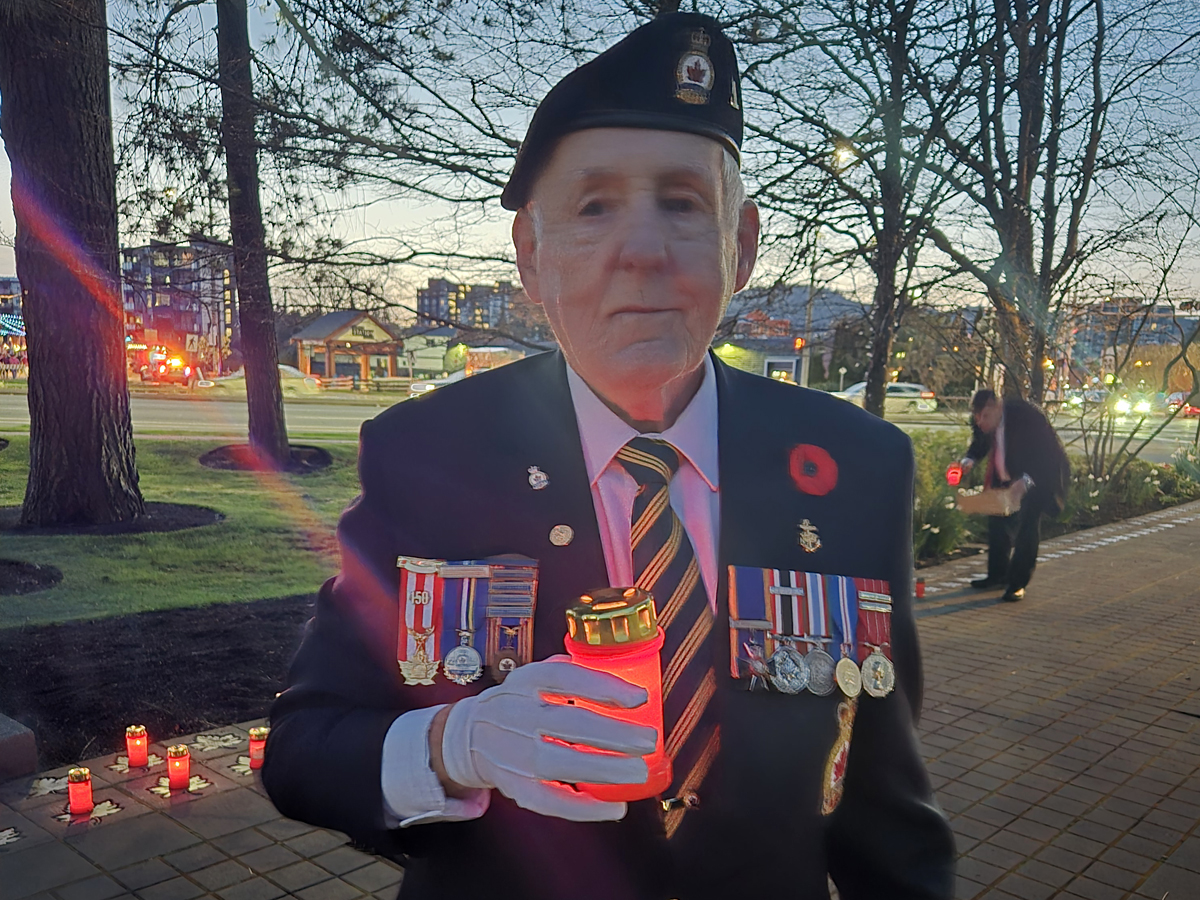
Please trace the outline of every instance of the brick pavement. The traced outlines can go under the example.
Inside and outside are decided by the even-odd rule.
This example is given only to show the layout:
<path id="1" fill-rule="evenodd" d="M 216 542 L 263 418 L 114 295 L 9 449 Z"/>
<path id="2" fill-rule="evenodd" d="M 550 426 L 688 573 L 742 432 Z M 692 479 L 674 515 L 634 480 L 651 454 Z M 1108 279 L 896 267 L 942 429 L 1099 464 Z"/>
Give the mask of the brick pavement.
<path id="1" fill-rule="evenodd" d="M 993 900 L 1060 898 L 1200 899 L 1200 647 L 1200 502 L 1047 542 L 1026 601 L 1001 605 L 997 592 L 981 595 L 964 586 L 982 565 L 977 557 L 922 571 L 929 587 L 917 611 L 925 655 L 927 686 L 922 738 L 940 801 L 952 819 L 960 853 L 957 897 Z M 289 896 L 310 900 L 394 900 L 401 869 L 348 846 L 345 836 L 281 818 L 246 765 L 247 730 L 252 721 L 181 740 L 192 745 L 196 792 L 165 798 L 153 791 L 163 770 L 124 772 L 114 756 L 89 761 L 103 815 L 83 822 L 62 822 L 66 768 L 0 785 L 0 900 L 214 900 L 269 900 Z"/>

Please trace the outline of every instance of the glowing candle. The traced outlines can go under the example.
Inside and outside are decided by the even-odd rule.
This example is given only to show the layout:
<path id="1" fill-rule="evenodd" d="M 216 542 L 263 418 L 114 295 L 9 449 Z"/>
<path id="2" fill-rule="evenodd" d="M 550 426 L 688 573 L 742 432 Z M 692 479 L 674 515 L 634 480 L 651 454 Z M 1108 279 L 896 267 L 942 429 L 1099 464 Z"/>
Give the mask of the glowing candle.
<path id="1" fill-rule="evenodd" d="M 68 789 L 69 811 L 72 815 L 83 815 L 91 812 L 94 807 L 90 769 L 84 767 L 70 769 L 68 776 Z"/>
<path id="2" fill-rule="evenodd" d="M 585 667 L 610 673 L 646 689 L 649 696 L 647 703 L 632 709 L 619 709 L 597 705 L 578 699 L 569 702 L 609 717 L 656 729 L 657 740 L 654 752 L 644 757 L 649 775 L 644 783 L 615 785 L 579 784 L 578 789 L 602 800 L 629 801 L 656 796 L 669 787 L 672 775 L 671 762 L 663 748 L 663 708 L 660 651 L 664 641 L 664 632 L 657 626 L 653 595 L 636 588 L 608 588 L 585 596 L 567 611 L 568 629 L 565 645 L 572 662 Z"/>
<path id="3" fill-rule="evenodd" d="M 146 728 L 141 725 L 131 725 L 126 728 L 126 742 L 128 766 L 132 768 L 148 766 L 148 738 Z"/>
<path id="4" fill-rule="evenodd" d="M 266 742 L 270 729 L 266 727 L 256 727 L 249 730 L 249 756 L 251 769 L 258 769 L 262 767 L 264 759 Z"/>
<path id="5" fill-rule="evenodd" d="M 925 596 L 925 579 L 922 577 L 918 577 L 915 582 L 915 595 L 917 599 L 923 599 Z"/>
<path id="6" fill-rule="evenodd" d="M 963 468 L 961 464 L 957 463 L 953 463 L 947 468 L 946 475 L 946 480 L 949 486 L 956 486 L 960 484 L 963 473 Z"/>
<path id="7" fill-rule="evenodd" d="M 182 790 L 188 787 L 190 780 L 190 752 L 186 745 L 180 744 L 167 747 L 168 777 L 168 785 L 171 790 Z"/>

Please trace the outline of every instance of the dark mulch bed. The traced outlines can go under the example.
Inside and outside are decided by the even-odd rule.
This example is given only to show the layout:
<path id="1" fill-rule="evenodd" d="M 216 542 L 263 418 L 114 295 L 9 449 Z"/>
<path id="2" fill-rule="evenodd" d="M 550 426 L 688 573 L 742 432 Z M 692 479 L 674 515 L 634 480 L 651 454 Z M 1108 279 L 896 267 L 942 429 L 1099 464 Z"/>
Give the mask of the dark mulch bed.
<path id="1" fill-rule="evenodd" d="M 219 447 L 205 453 L 199 457 L 200 464 L 213 469 L 241 471 L 256 471 L 268 468 L 248 444 L 233 444 Z M 331 454 L 326 450 L 317 446 L 293 444 L 290 446 L 290 459 L 284 470 L 293 474 L 304 474 L 319 471 L 329 467 L 333 462 Z"/>
<path id="2" fill-rule="evenodd" d="M 0 437 L 0 452 L 8 447 L 10 442 L 6 439 Z"/>
<path id="3" fill-rule="evenodd" d="M 85 622 L 0 630 L 0 711 L 32 728 L 36 736 L 43 770 L 121 749 L 127 724 L 144 724 L 155 741 L 264 716 L 276 693 L 282 689 L 290 660 L 299 644 L 304 623 L 312 616 L 313 594 L 242 603 L 214 604 L 206 607 L 152 612 Z"/>
<path id="4" fill-rule="evenodd" d="M 0 596 L 10 596 L 30 593 L 45 589 L 61 582 L 63 575 L 61 571 L 53 566 L 0 558 Z"/>
<path id="5" fill-rule="evenodd" d="M 23 526 L 18 524 L 21 511 L 20 506 L 0 507 L 0 532 L 9 531 L 16 533 L 34 535 L 113 535 L 169 532 L 210 525 L 222 521 L 224 516 L 214 509 L 195 505 L 154 502 L 147 502 L 145 506 L 146 514 L 136 519 L 96 525 L 39 526 Z"/>

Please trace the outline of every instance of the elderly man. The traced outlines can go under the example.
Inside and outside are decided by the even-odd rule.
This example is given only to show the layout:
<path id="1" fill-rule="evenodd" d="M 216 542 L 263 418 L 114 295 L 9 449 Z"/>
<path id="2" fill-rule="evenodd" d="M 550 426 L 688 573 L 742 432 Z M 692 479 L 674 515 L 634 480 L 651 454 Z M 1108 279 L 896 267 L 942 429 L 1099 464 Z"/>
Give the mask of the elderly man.
<path id="1" fill-rule="evenodd" d="M 921 671 L 911 604 L 912 452 L 900 431 L 833 398 L 727 368 L 708 349 L 732 293 L 746 285 L 755 261 L 759 215 L 744 198 L 738 170 L 742 123 L 735 52 L 712 18 L 674 13 L 644 26 L 557 84 L 535 113 L 502 202 L 516 212 L 513 234 L 521 277 L 530 298 L 544 307 L 562 349 L 479 376 L 393 408 L 362 427 L 359 496 L 339 524 L 344 569 L 324 586 L 286 689 L 275 705 L 263 780 L 284 814 L 341 830 L 405 865 L 401 898 L 827 898 L 830 875 L 846 900 L 951 897 L 953 845 L 945 819 L 934 804 L 913 731 L 921 695 Z M 646 704 L 647 690 L 562 657 L 566 609 L 594 588 L 636 586 L 654 593 L 662 629 L 663 738 L 673 774 L 662 796 L 633 802 L 598 798 L 577 785 L 642 784 L 657 731 L 603 714 Z M 599 712 L 546 699 L 566 696 L 591 701 Z"/>
<path id="2" fill-rule="evenodd" d="M 1066 452 L 1054 428 L 1042 412 L 1027 401 L 1013 397 L 1001 401 L 991 389 L 981 389 L 972 399 L 973 439 L 960 465 L 968 472 L 979 459 L 988 458 L 985 487 L 1008 489 L 1018 510 L 1010 516 L 988 516 L 989 546 L 987 575 L 970 583 L 975 589 L 1006 588 L 1002 599 L 1010 603 L 1022 600 L 1036 564 L 1040 539 L 1040 523 L 1043 515 L 1056 515 L 1061 512 L 1069 489 L 1070 467 Z"/>

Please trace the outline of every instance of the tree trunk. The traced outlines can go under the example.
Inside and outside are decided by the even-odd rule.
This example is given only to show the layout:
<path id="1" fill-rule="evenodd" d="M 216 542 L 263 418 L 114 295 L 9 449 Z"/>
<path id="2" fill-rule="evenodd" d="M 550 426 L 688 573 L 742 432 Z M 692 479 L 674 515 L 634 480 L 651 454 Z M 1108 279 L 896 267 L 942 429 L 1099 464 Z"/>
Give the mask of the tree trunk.
<path id="1" fill-rule="evenodd" d="M 222 101 L 222 143 L 226 158 L 231 230 L 239 298 L 239 320 L 246 379 L 250 443 L 262 460 L 280 467 L 288 461 L 289 452 L 278 366 L 278 350 L 267 270 L 265 238 L 260 198 L 246 0 L 217 0 L 219 82 Z"/>
<path id="2" fill-rule="evenodd" d="M 871 326 L 871 346 L 864 393 L 864 409 L 880 417 L 885 417 L 885 402 L 887 378 L 895 327 L 895 266 L 894 261 L 888 273 L 878 272 L 870 318 Z"/>
<path id="3" fill-rule="evenodd" d="M 135 462 L 126 374 L 123 301 L 121 297 L 105 0 L 6 0 L 0 4 L 0 126 L 12 171 L 12 196 L 16 221 L 16 268 L 23 292 L 29 361 L 30 468 L 20 523 L 35 525 L 99 524 L 135 518 L 145 512 Z"/>

